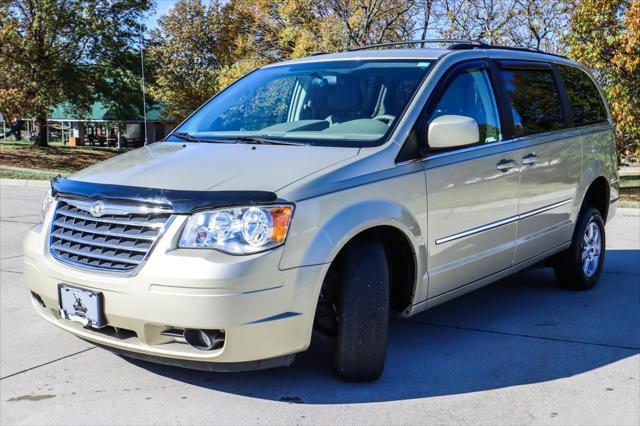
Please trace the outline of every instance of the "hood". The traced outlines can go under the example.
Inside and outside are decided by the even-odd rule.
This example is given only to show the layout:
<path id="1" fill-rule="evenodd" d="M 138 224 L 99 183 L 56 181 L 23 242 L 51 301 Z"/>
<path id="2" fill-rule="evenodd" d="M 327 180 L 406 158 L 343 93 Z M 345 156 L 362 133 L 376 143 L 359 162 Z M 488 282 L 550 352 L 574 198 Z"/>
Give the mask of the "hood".
<path id="1" fill-rule="evenodd" d="M 74 180 L 97 183 L 179 190 L 214 190 L 218 191 L 237 190 L 275 191 L 295 181 L 357 155 L 359 148 L 344 148 L 309 146 L 265 145 L 206 143 L 187 143 L 161 142 L 137 149 L 89 167 L 71 176 Z"/>

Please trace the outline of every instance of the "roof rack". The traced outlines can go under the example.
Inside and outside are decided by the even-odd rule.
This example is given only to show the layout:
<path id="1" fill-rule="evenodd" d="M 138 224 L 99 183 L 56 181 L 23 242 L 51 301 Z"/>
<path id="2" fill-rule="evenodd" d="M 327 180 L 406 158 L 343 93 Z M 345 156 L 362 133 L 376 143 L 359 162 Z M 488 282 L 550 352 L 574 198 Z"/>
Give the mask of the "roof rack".
<path id="1" fill-rule="evenodd" d="M 443 43 L 480 46 L 482 43 L 476 41 L 460 39 L 421 39 L 417 40 L 403 41 L 382 43 L 362 46 L 347 49 L 347 51 L 356 51 L 365 50 L 383 47 L 388 47 L 402 45 L 425 44 L 434 44 L 438 43 L 443 44 Z"/>
<path id="2" fill-rule="evenodd" d="M 368 45 L 347 49 L 347 51 L 356 51 L 403 45 L 428 44 L 442 44 L 447 43 L 450 45 L 445 49 L 452 50 L 483 49 L 496 49 L 527 52 L 543 54 L 564 58 L 567 56 L 546 52 L 539 49 L 529 47 L 507 46 L 503 46 L 488 44 L 480 41 L 456 39 L 420 39 L 418 40 L 392 42 Z"/>
<path id="3" fill-rule="evenodd" d="M 503 46 L 484 43 L 480 43 L 478 44 L 467 45 L 463 44 L 458 44 L 449 46 L 448 49 L 453 50 L 460 50 L 477 48 L 486 49 L 493 49 L 514 51 L 518 51 L 535 53 L 542 54 L 564 58 L 567 57 L 562 55 L 548 52 L 536 48 L 519 46 Z"/>

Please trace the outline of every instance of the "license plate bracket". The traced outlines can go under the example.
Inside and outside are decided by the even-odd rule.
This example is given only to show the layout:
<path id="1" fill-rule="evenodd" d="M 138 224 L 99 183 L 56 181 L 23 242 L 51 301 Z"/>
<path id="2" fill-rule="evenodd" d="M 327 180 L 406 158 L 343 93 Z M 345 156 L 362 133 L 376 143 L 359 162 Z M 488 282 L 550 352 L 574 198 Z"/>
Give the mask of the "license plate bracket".
<path id="1" fill-rule="evenodd" d="M 82 288 L 63 283 L 58 283 L 58 307 L 62 318 L 81 323 L 86 327 L 99 329 L 107 326 L 104 314 L 104 298 L 103 293 Z"/>

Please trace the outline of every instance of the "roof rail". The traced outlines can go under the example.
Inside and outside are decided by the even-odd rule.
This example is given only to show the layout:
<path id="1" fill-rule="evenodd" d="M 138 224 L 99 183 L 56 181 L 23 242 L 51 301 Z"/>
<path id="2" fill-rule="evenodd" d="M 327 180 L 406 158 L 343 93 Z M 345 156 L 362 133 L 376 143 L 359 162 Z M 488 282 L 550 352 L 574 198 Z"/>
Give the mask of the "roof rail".
<path id="1" fill-rule="evenodd" d="M 482 43 L 478 44 L 470 45 L 464 45 L 462 44 L 449 46 L 448 49 L 453 50 L 458 50 L 478 48 L 485 49 L 493 49 L 514 51 L 518 51 L 536 53 L 559 57 L 566 59 L 566 56 L 558 54 L 547 52 L 537 48 L 520 46 L 505 46 Z"/>
<path id="2" fill-rule="evenodd" d="M 387 47 L 401 45 L 426 44 L 446 43 L 455 44 L 474 45 L 479 47 L 482 43 L 475 41 L 470 40 L 454 39 L 422 39 L 418 40 L 403 41 L 382 43 L 362 46 L 347 49 L 347 51 L 357 51 L 377 48 L 382 47 Z"/>
<path id="3" fill-rule="evenodd" d="M 448 50 L 485 49 L 500 49 L 505 50 L 529 52 L 549 55 L 564 58 L 567 56 L 546 52 L 537 48 L 513 46 L 500 46 L 472 40 L 450 39 L 423 39 L 419 40 L 392 42 L 368 45 L 347 49 L 347 51 L 356 51 L 402 45 L 428 44 L 445 43 L 449 43 Z"/>

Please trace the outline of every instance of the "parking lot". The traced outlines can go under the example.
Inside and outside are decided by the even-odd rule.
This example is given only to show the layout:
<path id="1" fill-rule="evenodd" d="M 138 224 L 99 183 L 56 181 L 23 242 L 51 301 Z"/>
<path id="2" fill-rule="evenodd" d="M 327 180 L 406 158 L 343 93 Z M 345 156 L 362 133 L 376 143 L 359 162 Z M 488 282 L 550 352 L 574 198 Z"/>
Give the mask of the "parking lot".
<path id="1" fill-rule="evenodd" d="M 258 372 L 227 374 L 197 372 L 124 359 L 76 338 L 47 323 L 32 310 L 30 298 L 22 283 L 21 239 L 25 231 L 39 221 L 39 207 L 45 187 L 5 185 L 0 185 L 0 261 L 0 424 L 418 424 L 640 424 L 640 216 L 637 210 L 622 210 L 609 224 L 605 270 L 596 289 L 586 292 L 572 292 L 558 288 L 549 269 L 528 270 L 409 319 L 392 321 L 386 371 L 376 383 L 343 383 L 331 376 L 329 349 L 316 341 L 291 367 Z"/>

